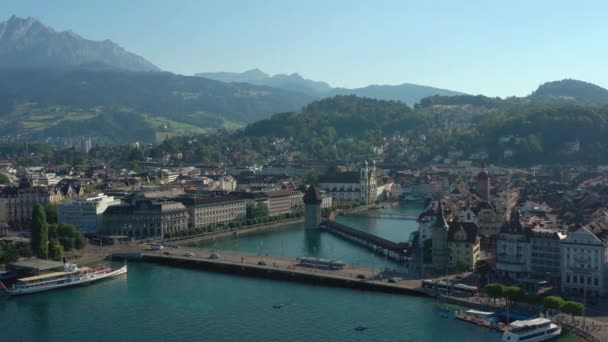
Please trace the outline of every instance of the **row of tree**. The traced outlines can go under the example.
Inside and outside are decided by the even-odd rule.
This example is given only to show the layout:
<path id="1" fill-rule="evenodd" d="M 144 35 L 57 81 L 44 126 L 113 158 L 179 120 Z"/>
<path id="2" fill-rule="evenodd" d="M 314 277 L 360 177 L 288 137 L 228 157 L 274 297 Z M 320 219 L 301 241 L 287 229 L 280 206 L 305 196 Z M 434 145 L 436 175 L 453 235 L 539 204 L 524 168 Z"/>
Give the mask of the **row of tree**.
<path id="1" fill-rule="evenodd" d="M 32 213 L 31 230 L 31 248 L 34 255 L 42 259 L 62 260 L 65 251 L 80 250 L 84 248 L 85 242 L 81 234 L 77 231 L 73 225 L 67 224 L 56 224 L 56 210 L 51 206 L 44 207 L 40 204 L 36 204 Z M 47 218 L 47 211 L 51 220 L 51 224 Z"/>
<path id="2" fill-rule="evenodd" d="M 548 309 L 558 312 L 569 314 L 573 316 L 579 316 L 583 314 L 585 309 L 583 304 L 575 301 L 567 301 L 558 296 L 551 296 L 543 297 L 536 293 L 527 293 L 517 286 L 506 286 L 496 283 L 492 283 L 484 286 L 484 291 L 489 297 L 494 299 L 503 298 L 507 299 L 508 301 L 525 303 L 535 305 L 541 305 Z"/>
<path id="3" fill-rule="evenodd" d="M 242 220 L 234 221 L 201 227 L 192 227 L 186 230 L 174 232 L 166 232 L 164 237 L 168 239 L 183 237 L 188 237 L 215 231 L 223 231 L 223 230 L 239 228 L 262 223 L 267 223 L 278 222 L 284 220 L 302 217 L 304 213 L 298 212 L 294 213 L 289 213 L 273 216 L 262 216 L 254 218 L 249 218 Z"/>

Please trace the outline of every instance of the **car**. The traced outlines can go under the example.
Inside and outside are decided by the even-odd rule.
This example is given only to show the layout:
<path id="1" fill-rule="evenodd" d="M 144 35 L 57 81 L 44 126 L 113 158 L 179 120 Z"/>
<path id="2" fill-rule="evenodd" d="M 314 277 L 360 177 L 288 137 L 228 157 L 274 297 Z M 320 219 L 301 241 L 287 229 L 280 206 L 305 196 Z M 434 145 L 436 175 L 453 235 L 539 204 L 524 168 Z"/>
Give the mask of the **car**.
<path id="1" fill-rule="evenodd" d="M 168 251 L 164 251 L 163 254 L 166 255 L 170 255 L 172 254 Z"/>
<path id="2" fill-rule="evenodd" d="M 209 255 L 209 259 L 218 259 L 220 256 L 216 253 L 212 253 Z"/>
<path id="3" fill-rule="evenodd" d="M 389 278 L 388 281 L 390 283 L 397 283 L 397 279 L 393 278 Z"/>
<path id="4" fill-rule="evenodd" d="M 267 265 L 266 264 L 266 262 L 262 260 L 261 260 L 256 264 L 263 266 Z"/>
<path id="5" fill-rule="evenodd" d="M 187 252 L 183 255 L 187 257 L 192 257 L 193 255 L 193 253 L 189 252 Z"/>
<path id="6" fill-rule="evenodd" d="M 359 279 L 366 279 L 366 276 L 362 274 L 358 274 L 356 277 Z"/>

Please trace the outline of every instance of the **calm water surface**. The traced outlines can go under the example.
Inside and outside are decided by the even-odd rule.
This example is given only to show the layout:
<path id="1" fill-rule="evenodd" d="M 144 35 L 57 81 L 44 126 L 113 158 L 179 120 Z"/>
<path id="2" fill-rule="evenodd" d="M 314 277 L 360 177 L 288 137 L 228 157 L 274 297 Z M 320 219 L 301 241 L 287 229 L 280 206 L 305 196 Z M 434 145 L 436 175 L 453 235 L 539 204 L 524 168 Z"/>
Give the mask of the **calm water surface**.
<path id="1" fill-rule="evenodd" d="M 87 286 L 21 297 L 0 298 L 0 341 L 212 341 L 216 342 L 231 341 L 500 341 L 500 334 L 459 321 L 440 318 L 437 304 L 431 299 L 375 293 L 278 281 L 274 281 L 141 263 L 130 263 L 128 276 Z M 337 259 L 356 261 L 359 254 L 359 263 L 371 262 L 368 251 L 328 234 L 306 234 L 302 225 L 294 225 L 274 231 L 215 241 L 216 247 L 256 253 L 282 254 L 291 256 L 314 255 L 329 257 L 333 254 Z M 407 222 L 390 219 L 376 219 L 376 225 L 368 227 L 387 238 L 409 235 L 408 229 L 413 229 Z M 360 333 L 353 329 L 361 322 L 370 328 Z M 271 305 L 280 303 L 286 305 L 280 309 L 273 309 Z M 357 223 L 356 219 L 345 217 L 343 222 Z M 364 229 L 367 221 L 362 221 L 359 226 Z M 410 210 L 406 208 L 396 208 L 391 210 Z"/>

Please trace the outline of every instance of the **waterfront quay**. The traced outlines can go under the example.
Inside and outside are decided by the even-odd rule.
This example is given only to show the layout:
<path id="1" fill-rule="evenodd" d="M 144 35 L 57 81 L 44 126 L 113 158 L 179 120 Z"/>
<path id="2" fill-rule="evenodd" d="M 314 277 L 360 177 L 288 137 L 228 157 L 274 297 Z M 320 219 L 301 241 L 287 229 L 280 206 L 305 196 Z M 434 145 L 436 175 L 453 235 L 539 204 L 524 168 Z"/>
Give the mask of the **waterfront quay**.
<path id="1" fill-rule="evenodd" d="M 322 285 L 334 286 L 417 296 L 431 296 L 433 292 L 422 288 L 420 280 L 402 278 L 397 274 L 384 269 L 350 265 L 346 265 L 343 269 L 333 270 L 314 268 L 300 265 L 298 258 L 247 254 L 234 251 L 218 251 L 213 249 L 184 247 L 166 248 L 162 250 L 154 250 L 144 247 L 133 247 L 122 250 L 116 250 L 106 256 L 112 260 L 123 260 L 141 262 L 149 262 L 174 266 L 229 273 L 239 275 L 260 277 L 270 279 L 294 281 Z M 212 258 L 211 254 L 215 254 L 216 258 Z"/>

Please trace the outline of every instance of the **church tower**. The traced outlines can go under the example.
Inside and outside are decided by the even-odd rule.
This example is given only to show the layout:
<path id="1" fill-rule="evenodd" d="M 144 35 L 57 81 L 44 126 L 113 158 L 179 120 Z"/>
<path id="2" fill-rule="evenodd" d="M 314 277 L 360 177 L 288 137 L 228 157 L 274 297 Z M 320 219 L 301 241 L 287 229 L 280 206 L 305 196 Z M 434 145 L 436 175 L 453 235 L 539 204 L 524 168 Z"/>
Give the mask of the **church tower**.
<path id="1" fill-rule="evenodd" d="M 321 221 L 321 208 L 322 198 L 320 193 L 318 189 L 315 185 L 310 185 L 303 197 L 305 216 L 305 229 L 314 229 L 319 228 Z"/>
<path id="2" fill-rule="evenodd" d="M 482 163 L 481 169 L 476 178 L 477 184 L 477 189 L 482 201 L 489 202 L 490 200 L 490 178 L 485 166 L 485 163 Z"/>

